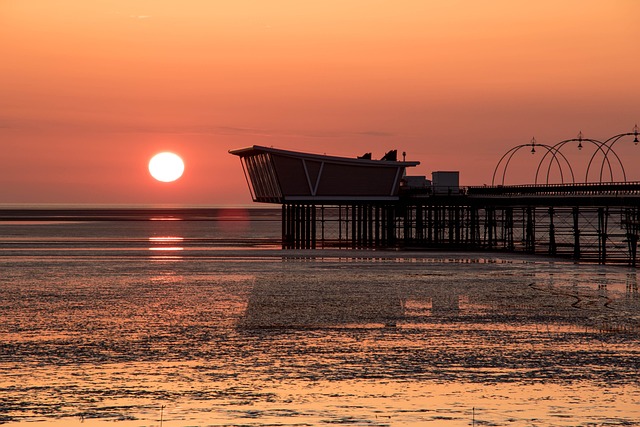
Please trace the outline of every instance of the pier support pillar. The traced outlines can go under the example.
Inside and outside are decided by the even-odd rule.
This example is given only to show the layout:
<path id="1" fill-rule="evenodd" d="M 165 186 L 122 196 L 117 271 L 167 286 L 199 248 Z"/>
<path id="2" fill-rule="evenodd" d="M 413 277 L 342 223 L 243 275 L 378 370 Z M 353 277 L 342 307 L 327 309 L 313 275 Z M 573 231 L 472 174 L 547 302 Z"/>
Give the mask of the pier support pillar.
<path id="1" fill-rule="evenodd" d="M 485 207 L 485 236 L 486 244 L 489 249 L 493 248 L 495 244 L 495 209 L 492 207 Z"/>
<path id="2" fill-rule="evenodd" d="M 608 212 L 608 208 L 599 207 L 598 210 L 598 240 L 599 244 L 598 251 L 598 259 L 599 263 L 603 264 L 606 262 L 607 252 L 608 225 L 608 219 L 609 214 Z"/>
<path id="3" fill-rule="evenodd" d="M 423 205 L 418 205 L 414 208 L 416 209 L 415 218 L 415 230 L 416 228 L 415 238 L 416 242 L 420 245 L 424 244 L 424 233 L 423 214 L 424 216 L 423 209 Z"/>
<path id="4" fill-rule="evenodd" d="M 555 237 L 554 214 L 554 208 L 550 206 L 548 211 L 549 215 L 549 246 L 548 251 L 549 255 L 556 255 L 557 250 Z"/>
<path id="5" fill-rule="evenodd" d="M 514 225 L 513 208 L 509 207 L 505 209 L 505 222 L 504 226 L 505 234 L 505 241 L 506 249 L 512 251 L 515 249 L 514 238 Z"/>
<path id="6" fill-rule="evenodd" d="M 526 227 L 525 248 L 526 252 L 531 253 L 535 253 L 535 207 L 529 206 L 526 210 Z"/>
<path id="7" fill-rule="evenodd" d="M 374 245 L 375 247 L 379 247 L 381 245 L 381 241 L 380 236 L 381 238 L 380 227 L 380 207 L 379 205 L 375 205 L 374 212 L 375 219 L 374 220 Z"/>
<path id="8" fill-rule="evenodd" d="M 407 205 L 403 205 L 402 208 L 403 216 L 402 214 L 403 222 L 403 242 L 405 246 L 410 245 L 412 240 L 412 230 L 413 226 L 412 211 L 411 207 Z"/>
<path id="9" fill-rule="evenodd" d="M 469 242 L 472 247 L 479 245 L 480 241 L 480 236 L 479 213 L 479 209 L 475 206 L 470 206 L 470 224 L 469 222 L 470 231 Z"/>
<path id="10" fill-rule="evenodd" d="M 396 241 L 396 237 L 395 226 L 396 219 L 395 215 L 396 215 L 395 209 L 393 205 L 388 205 L 385 207 L 386 213 L 386 225 L 385 223 L 387 242 L 387 246 L 391 246 L 395 245 Z"/>
<path id="11" fill-rule="evenodd" d="M 433 241 L 433 207 L 429 206 L 427 208 L 427 243 L 432 243 Z"/>
<path id="12" fill-rule="evenodd" d="M 310 245 L 312 249 L 316 249 L 317 240 L 316 235 L 317 231 L 316 222 L 317 218 L 315 217 L 317 216 L 316 211 L 316 206 L 314 205 L 310 205 L 310 209 L 311 213 L 310 218 L 311 224 L 310 231 L 311 237 L 310 241 Z"/>
<path id="13" fill-rule="evenodd" d="M 359 234 L 359 225 L 358 217 L 357 212 L 358 214 L 358 209 L 357 205 L 352 205 L 351 210 L 351 244 L 353 250 L 357 247 L 358 236 Z"/>
<path id="14" fill-rule="evenodd" d="M 577 260 L 581 257 L 580 239 L 579 218 L 580 212 L 579 207 L 574 207 L 572 211 L 573 219 L 573 223 L 574 245 L 573 258 Z"/>
<path id="15" fill-rule="evenodd" d="M 291 215 L 292 209 L 291 205 L 285 204 L 282 205 L 281 220 L 282 248 L 285 249 L 291 248 L 292 242 L 292 237 L 291 229 L 292 219 Z"/>
<path id="16" fill-rule="evenodd" d="M 640 231 L 640 216 L 637 208 L 627 208 L 625 211 L 625 218 L 626 238 L 628 246 L 629 266 L 636 267 L 637 249 Z"/>

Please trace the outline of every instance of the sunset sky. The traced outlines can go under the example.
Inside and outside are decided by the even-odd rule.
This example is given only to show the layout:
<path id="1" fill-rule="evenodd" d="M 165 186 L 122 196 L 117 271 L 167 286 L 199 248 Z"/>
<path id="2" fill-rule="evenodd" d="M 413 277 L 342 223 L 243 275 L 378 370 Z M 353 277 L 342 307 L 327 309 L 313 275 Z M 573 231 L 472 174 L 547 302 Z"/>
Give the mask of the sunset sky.
<path id="1" fill-rule="evenodd" d="M 0 0 L 0 205 L 20 203 L 107 204 L 245 205 L 251 202 L 239 160 L 227 150 L 256 145 L 355 157 L 370 150 L 378 158 L 392 147 L 423 163 L 410 173 L 430 176 L 433 170 L 460 170 L 462 185 L 490 184 L 497 161 L 509 148 L 535 140 L 550 145 L 583 132 L 586 138 L 602 139 L 632 130 L 640 120 L 640 2 L 633 0 L 442 1 L 420 0 L 325 0 L 321 1 L 277 0 Z M 148 174 L 147 163 L 153 154 L 167 150 L 181 154 L 186 164 L 184 176 L 174 183 L 159 183 Z M 616 145 L 630 179 L 640 180 L 640 148 L 627 139 Z M 532 182 L 535 161 L 528 151 L 514 161 L 509 183 Z"/>

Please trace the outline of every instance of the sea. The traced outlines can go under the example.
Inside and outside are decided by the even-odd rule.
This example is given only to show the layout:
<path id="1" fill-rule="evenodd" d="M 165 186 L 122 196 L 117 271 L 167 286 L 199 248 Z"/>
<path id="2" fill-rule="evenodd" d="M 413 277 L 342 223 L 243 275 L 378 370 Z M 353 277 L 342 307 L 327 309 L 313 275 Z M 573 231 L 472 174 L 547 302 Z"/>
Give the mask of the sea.
<path id="1" fill-rule="evenodd" d="M 636 268 L 579 263 L 562 259 L 495 252 L 450 252 L 426 250 L 281 249 L 280 210 L 246 208 L 173 210 L 135 209 L 16 209 L 0 211 L 0 424 L 8 426 L 338 426 L 640 426 L 640 300 Z"/>

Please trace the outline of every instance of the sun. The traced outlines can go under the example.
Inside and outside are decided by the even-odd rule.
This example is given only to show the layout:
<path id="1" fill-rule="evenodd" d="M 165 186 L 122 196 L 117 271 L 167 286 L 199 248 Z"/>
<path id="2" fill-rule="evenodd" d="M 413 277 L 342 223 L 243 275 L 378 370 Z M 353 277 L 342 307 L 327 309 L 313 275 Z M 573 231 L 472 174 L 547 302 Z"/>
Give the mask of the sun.
<path id="1" fill-rule="evenodd" d="M 148 167 L 151 176 L 157 180 L 163 182 L 173 182 L 181 177 L 185 168 L 183 160 L 176 154 L 169 152 L 162 152 L 153 156 L 149 162 Z"/>

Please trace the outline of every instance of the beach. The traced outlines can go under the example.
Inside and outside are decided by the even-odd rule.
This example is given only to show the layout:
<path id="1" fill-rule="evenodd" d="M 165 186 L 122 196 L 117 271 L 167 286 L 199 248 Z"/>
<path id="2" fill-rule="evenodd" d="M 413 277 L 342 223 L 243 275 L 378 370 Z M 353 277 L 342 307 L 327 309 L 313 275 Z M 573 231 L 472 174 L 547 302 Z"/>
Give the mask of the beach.
<path id="1" fill-rule="evenodd" d="M 10 426 L 36 422 L 43 426 L 81 425 L 160 426 L 234 426 L 365 425 L 370 426 L 467 425 L 551 426 L 640 425 L 640 359 L 640 304 L 636 270 L 628 267 L 578 264 L 557 259 L 486 252 L 314 250 L 283 250 L 278 248 L 279 221 L 248 218 L 241 221 L 6 221 L 0 224 L 0 319 L 0 423 Z"/>

